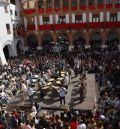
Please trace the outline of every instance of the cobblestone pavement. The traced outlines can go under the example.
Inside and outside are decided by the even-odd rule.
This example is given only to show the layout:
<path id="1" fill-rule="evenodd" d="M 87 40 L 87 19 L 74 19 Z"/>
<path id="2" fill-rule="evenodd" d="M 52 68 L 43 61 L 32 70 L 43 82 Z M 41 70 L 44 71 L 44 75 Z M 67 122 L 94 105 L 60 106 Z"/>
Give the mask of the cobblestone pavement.
<path id="1" fill-rule="evenodd" d="M 69 106 L 71 108 L 80 109 L 89 110 L 93 110 L 95 106 L 96 98 L 96 92 L 95 79 L 95 75 L 93 74 L 87 74 L 87 90 L 86 99 L 85 97 L 84 102 L 80 103 L 79 96 L 80 96 L 79 92 L 79 88 L 78 83 L 79 77 L 74 77 L 74 72 L 72 71 L 71 83 L 70 84 L 68 87 L 68 91 L 66 97 L 66 105 L 64 106 Z M 60 107 L 59 97 L 57 93 L 57 92 L 52 93 L 50 90 L 45 96 L 44 99 L 40 99 L 37 93 L 33 99 L 41 105 L 41 107 L 49 108 L 53 109 L 51 108 L 60 108 L 60 109 L 64 107 Z M 25 100 L 20 96 L 16 96 L 15 98 L 11 100 L 10 105 L 14 106 L 13 107 L 17 106 L 21 106 L 21 105 L 23 106 L 27 104 L 28 102 L 28 98 L 24 98 L 27 100 Z M 8 109 L 10 109 L 9 107 Z"/>

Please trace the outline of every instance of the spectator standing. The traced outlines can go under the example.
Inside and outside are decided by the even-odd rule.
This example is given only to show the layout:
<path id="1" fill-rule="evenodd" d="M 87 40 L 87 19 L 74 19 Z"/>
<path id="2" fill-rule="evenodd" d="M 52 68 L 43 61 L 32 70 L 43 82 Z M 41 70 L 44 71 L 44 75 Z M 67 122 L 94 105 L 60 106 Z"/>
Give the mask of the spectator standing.
<path id="1" fill-rule="evenodd" d="M 67 91 L 65 87 L 61 86 L 59 90 L 60 101 L 60 105 L 62 105 L 62 101 L 64 101 L 64 106 L 66 102 L 65 101 L 65 96 Z"/>

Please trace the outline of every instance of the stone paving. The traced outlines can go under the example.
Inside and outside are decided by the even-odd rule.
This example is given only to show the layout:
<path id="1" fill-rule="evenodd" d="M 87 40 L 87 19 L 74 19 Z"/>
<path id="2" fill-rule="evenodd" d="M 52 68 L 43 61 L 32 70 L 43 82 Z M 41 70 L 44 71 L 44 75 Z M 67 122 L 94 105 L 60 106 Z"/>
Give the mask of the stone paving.
<path id="1" fill-rule="evenodd" d="M 96 93 L 95 78 L 94 74 L 87 74 L 87 90 L 86 99 L 85 97 L 84 102 L 80 103 L 79 96 L 80 96 L 79 91 L 78 83 L 79 77 L 74 77 L 74 73 L 72 70 L 72 77 L 70 85 L 68 87 L 68 91 L 66 97 L 66 106 L 69 106 L 70 108 L 79 109 L 90 110 L 94 110 L 96 99 Z M 37 102 L 42 106 L 40 107 L 50 108 L 48 109 L 53 108 L 62 108 L 64 107 L 60 107 L 59 97 L 57 93 L 57 92 L 52 93 L 50 90 L 45 96 L 44 99 L 40 99 L 37 94 L 34 98 L 34 100 Z M 28 103 L 27 99 L 29 98 L 26 98 L 26 101 L 21 98 L 23 97 L 18 96 L 16 97 L 15 98 L 11 100 L 10 105 L 17 106 L 22 106 L 20 105 L 24 106 L 27 102 Z"/>

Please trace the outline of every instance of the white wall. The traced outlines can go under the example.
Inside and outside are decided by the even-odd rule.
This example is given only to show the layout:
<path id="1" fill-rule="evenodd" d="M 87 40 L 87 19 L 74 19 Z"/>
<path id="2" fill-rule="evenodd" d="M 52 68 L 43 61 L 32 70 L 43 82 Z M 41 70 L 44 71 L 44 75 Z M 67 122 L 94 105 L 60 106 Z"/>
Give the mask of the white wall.
<path id="1" fill-rule="evenodd" d="M 0 22 L 0 65 L 3 65 L 7 63 L 4 55 L 3 49 L 7 44 L 9 51 L 9 56 L 15 56 L 17 55 L 16 50 L 15 42 L 15 38 L 13 34 L 13 24 L 18 24 L 20 21 L 20 8 L 19 4 L 20 4 L 19 2 L 21 1 L 16 0 L 16 5 L 9 4 L 3 5 L 0 3 L 0 19 L 1 17 Z M 11 33 L 9 34 L 7 33 L 6 24 L 9 24 L 10 25 L 10 29 Z M 6 14 L 4 6 L 8 6 L 7 7 L 8 12 Z M 11 16 L 10 12 L 10 8 L 13 12 L 13 15 Z M 15 16 L 15 9 L 17 12 L 17 16 Z"/>

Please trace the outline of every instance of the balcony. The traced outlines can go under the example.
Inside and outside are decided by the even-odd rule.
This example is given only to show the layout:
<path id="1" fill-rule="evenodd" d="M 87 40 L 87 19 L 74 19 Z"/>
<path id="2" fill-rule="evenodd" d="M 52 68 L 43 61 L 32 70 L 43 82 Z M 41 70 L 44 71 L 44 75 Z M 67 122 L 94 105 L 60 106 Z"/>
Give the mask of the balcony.
<path id="1" fill-rule="evenodd" d="M 53 24 L 49 24 L 47 25 L 39 25 L 39 30 L 53 30 Z"/>
<path id="2" fill-rule="evenodd" d="M 106 8 L 109 9 L 113 8 L 112 7 L 112 4 L 106 4 Z"/>
<path id="3" fill-rule="evenodd" d="M 102 4 L 98 4 L 97 8 L 99 9 L 103 9 L 104 7 L 104 5 Z"/>
<path id="4" fill-rule="evenodd" d="M 120 4 L 115 4 L 115 8 L 120 8 Z"/>
<path id="5" fill-rule="evenodd" d="M 54 29 L 60 29 L 58 30 L 65 29 L 69 29 L 69 24 L 63 23 L 59 24 L 55 24 L 54 26 Z"/>
<path id="6" fill-rule="evenodd" d="M 28 25 L 27 28 L 28 31 L 34 31 L 35 29 L 35 25 Z"/>
<path id="7" fill-rule="evenodd" d="M 27 10 L 23 10 L 24 14 L 28 14 L 26 15 L 30 14 L 28 15 L 34 14 L 36 10 L 34 9 L 25 9 Z"/>
<path id="8" fill-rule="evenodd" d="M 87 23 L 74 23 L 70 24 L 70 29 L 82 29 L 87 28 Z"/>

